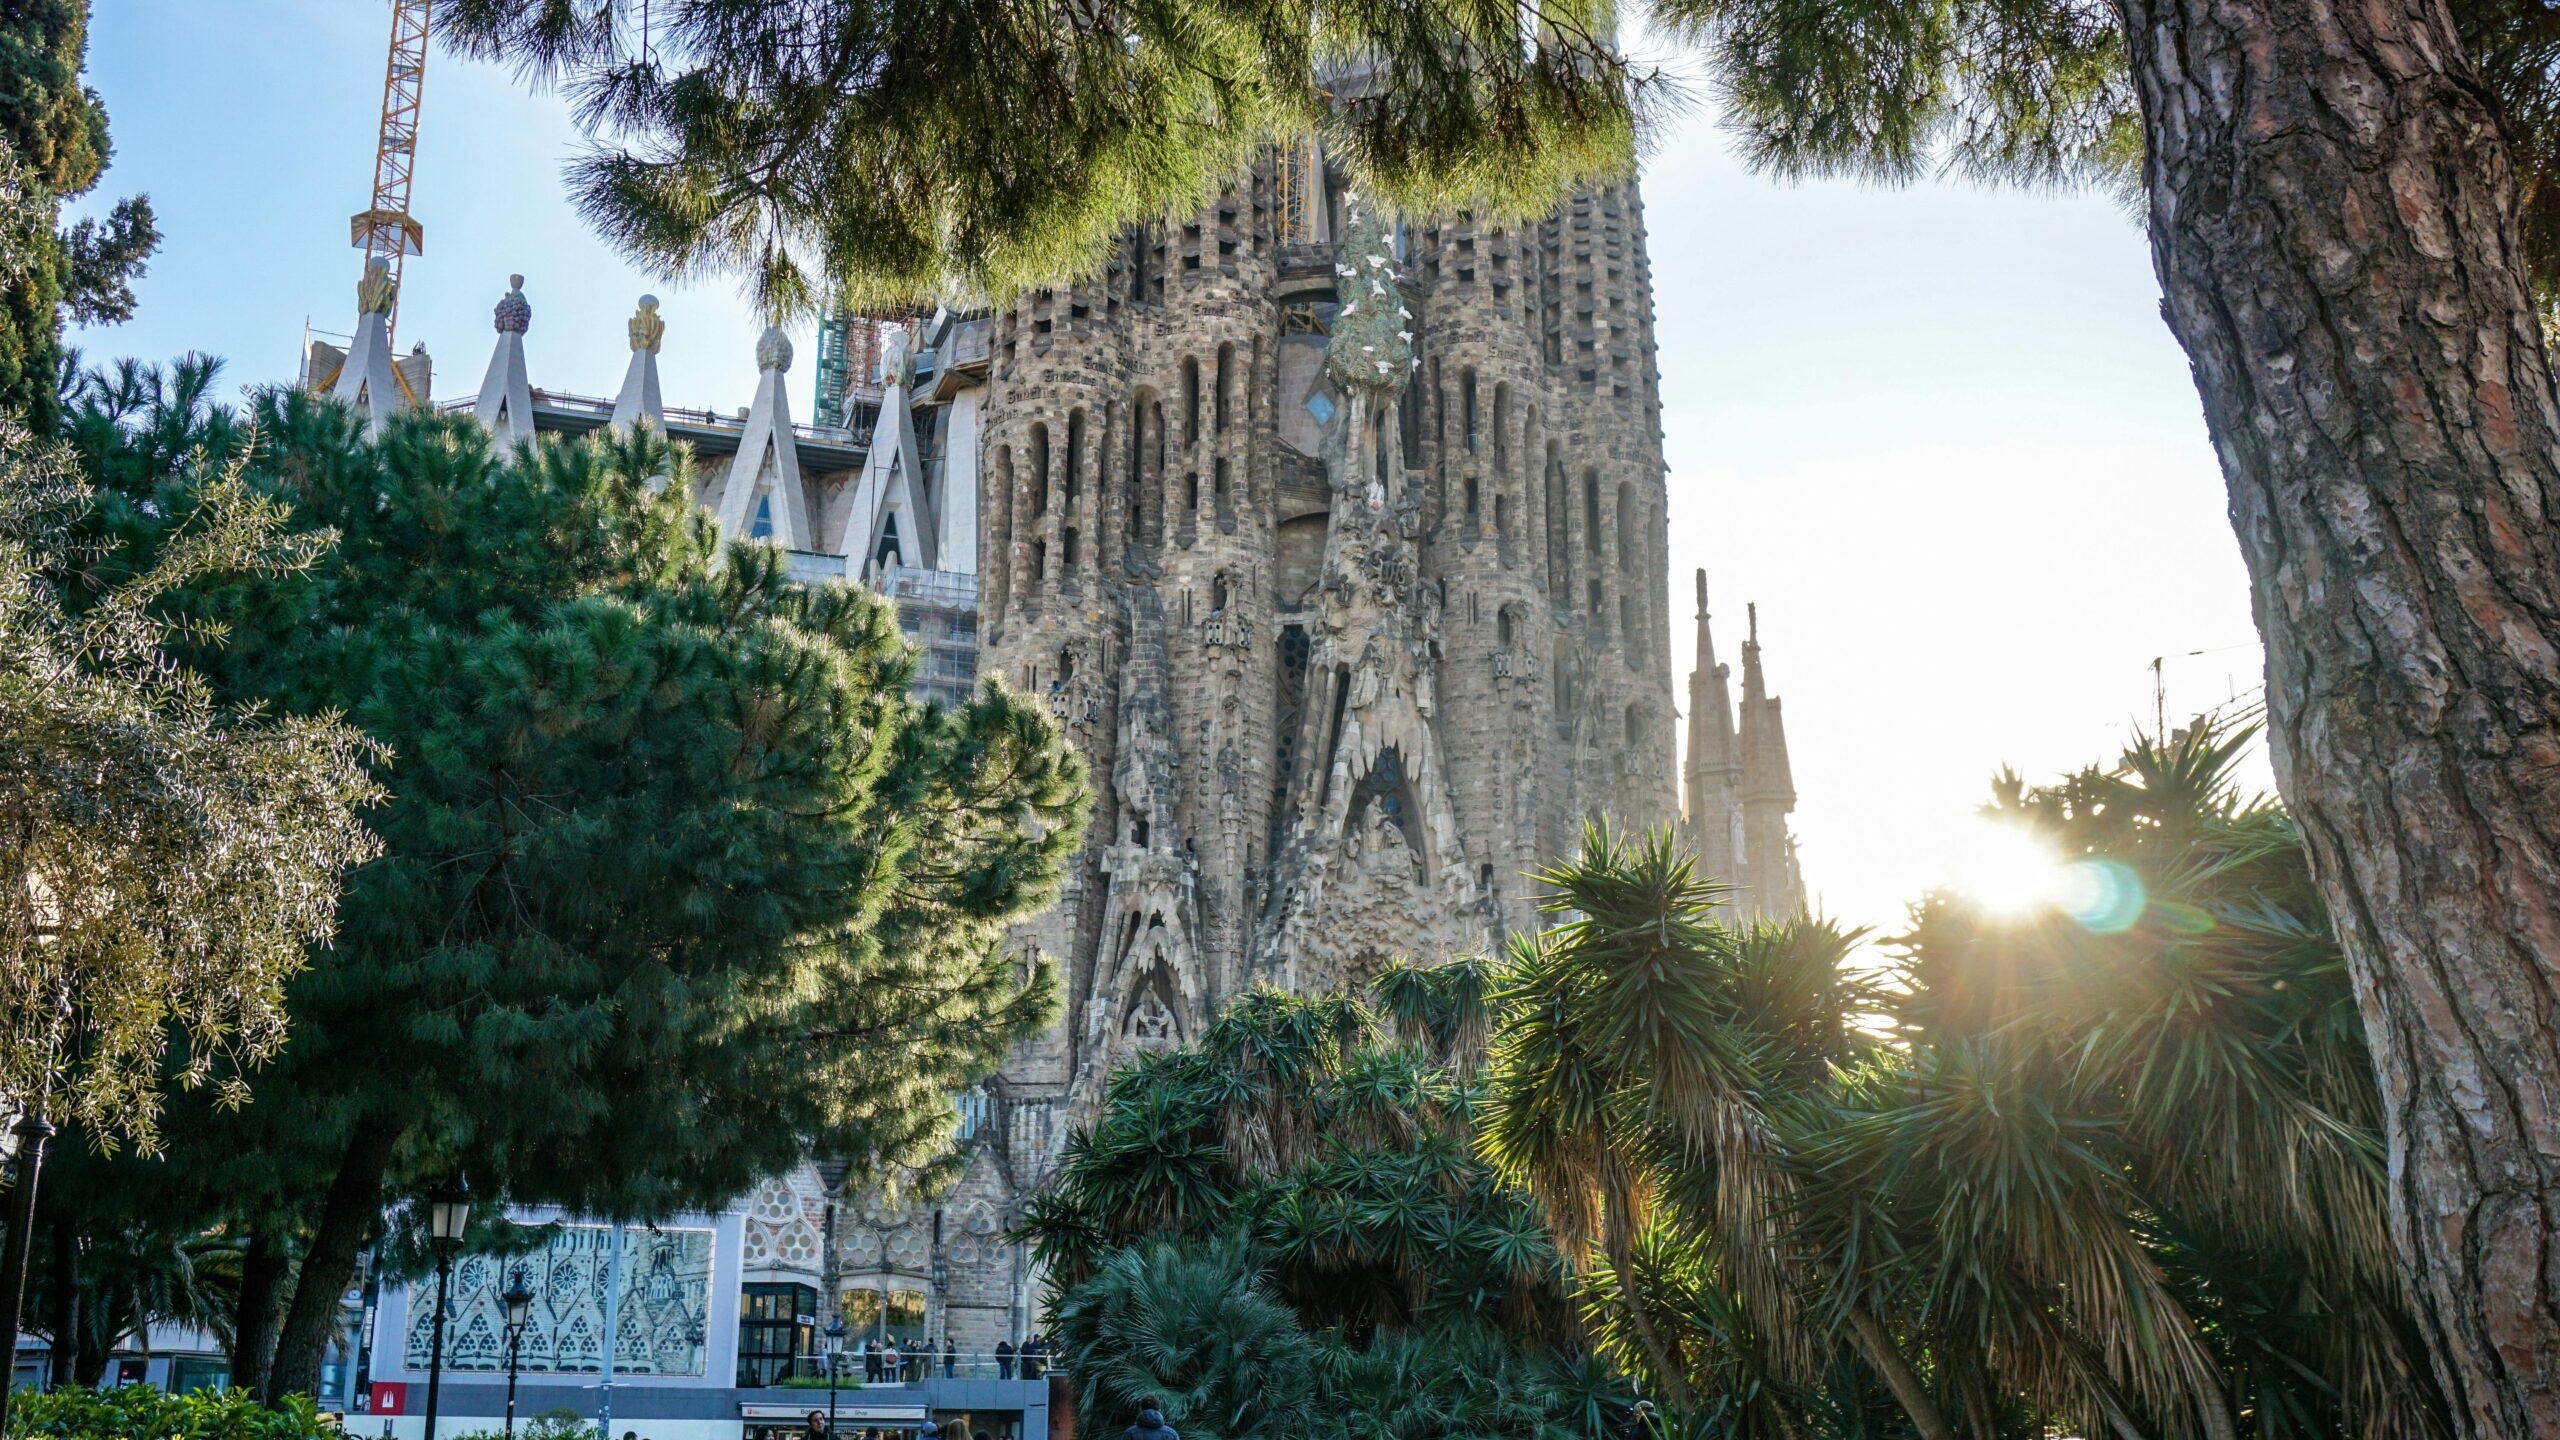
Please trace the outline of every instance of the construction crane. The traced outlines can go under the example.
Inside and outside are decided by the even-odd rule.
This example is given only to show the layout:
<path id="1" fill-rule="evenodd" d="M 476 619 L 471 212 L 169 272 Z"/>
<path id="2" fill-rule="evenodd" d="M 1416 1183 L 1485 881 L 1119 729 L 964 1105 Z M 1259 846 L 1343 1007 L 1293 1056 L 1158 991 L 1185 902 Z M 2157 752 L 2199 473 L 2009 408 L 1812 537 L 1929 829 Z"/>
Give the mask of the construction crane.
<path id="1" fill-rule="evenodd" d="M 428 52 L 431 0 L 392 0 L 392 31 L 387 60 L 371 207 L 351 217 L 351 243 L 364 252 L 367 267 L 377 257 L 387 263 L 394 286 L 389 325 L 395 334 L 404 258 L 422 251 L 423 227 L 409 212 L 420 115 L 422 85 Z"/>

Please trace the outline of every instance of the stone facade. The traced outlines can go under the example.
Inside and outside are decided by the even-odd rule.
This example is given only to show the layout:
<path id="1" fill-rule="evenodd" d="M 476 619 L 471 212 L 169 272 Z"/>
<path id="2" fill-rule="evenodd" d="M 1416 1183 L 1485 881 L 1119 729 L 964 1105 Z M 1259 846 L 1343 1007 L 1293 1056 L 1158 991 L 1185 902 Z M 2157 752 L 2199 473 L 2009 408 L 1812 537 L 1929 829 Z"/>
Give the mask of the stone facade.
<path id="1" fill-rule="evenodd" d="M 859 579 L 896 597 L 911 634 L 950 663 L 926 688 L 947 701 L 970 681 L 960 652 L 1044 700 L 1088 758 L 1099 791 L 1090 832 L 1054 909 L 1014 938 L 1060 971 L 1067 1013 L 961 1104 L 962 1177 L 951 1193 L 918 1202 L 848 1187 L 842 1168 L 816 1164 L 768 1181 L 743 1202 L 742 1281 L 808 1287 L 818 1321 L 985 1350 L 1036 1325 L 1039 1275 L 1006 1234 L 1121 1061 L 1194 1038 L 1230 997 L 1258 983 L 1311 992 L 1360 987 L 1399 955 L 1427 961 L 1486 949 L 1539 922 L 1527 873 L 1570 851 L 1587 819 L 1638 827 L 1675 822 L 1755 914 L 1802 904 L 1785 817 L 1793 802 L 1776 702 L 1764 696 L 1754 635 L 1737 733 L 1701 613 L 1686 812 L 1677 787 L 1660 402 L 1642 208 L 1632 185 L 1584 191 L 1548 219 L 1510 227 L 1447 219 L 1388 228 L 1299 141 L 1189 217 L 1133 231 L 1100 277 L 995 311 L 884 330 L 876 371 L 852 377 L 852 430 L 794 427 L 787 398 L 790 344 L 773 332 L 758 345 L 756 402 L 734 423 L 660 404 L 653 359 L 665 330 L 647 301 L 631 323 L 632 373 L 612 407 L 529 391 L 536 427 L 561 433 L 648 420 L 696 443 L 698 499 L 733 533 L 780 542 L 805 579 Z M 496 375 L 513 403 L 524 327 L 502 306 Z"/>
<path id="2" fill-rule="evenodd" d="M 996 313 L 979 438 L 982 665 L 1046 700 L 1090 760 L 1099 790 L 1090 834 L 1058 905 L 1017 939 L 1058 966 L 1070 1002 L 1063 1022 L 1020 1052 L 987 1088 L 988 1125 L 956 1203 L 1016 1214 L 1123 1059 L 1194 1038 L 1231 996 L 1258 983 L 1314 992 L 1362 985 L 1397 955 L 1427 960 L 1482 950 L 1537 922 L 1527 872 L 1571 849 L 1586 818 L 1649 826 L 1677 818 L 1660 404 L 1642 209 L 1632 185 L 1585 191 L 1547 220 L 1511 227 L 1444 219 L 1385 230 L 1336 179 L 1291 189 L 1284 153 L 1225 191 L 1199 215 L 1133 232 L 1103 275 Z M 946 1267 L 962 1347 L 993 1341 L 958 1304 L 1008 1286 L 1012 1326 L 1030 1323 L 1038 1278 L 1007 1248 L 973 1273 Z"/>

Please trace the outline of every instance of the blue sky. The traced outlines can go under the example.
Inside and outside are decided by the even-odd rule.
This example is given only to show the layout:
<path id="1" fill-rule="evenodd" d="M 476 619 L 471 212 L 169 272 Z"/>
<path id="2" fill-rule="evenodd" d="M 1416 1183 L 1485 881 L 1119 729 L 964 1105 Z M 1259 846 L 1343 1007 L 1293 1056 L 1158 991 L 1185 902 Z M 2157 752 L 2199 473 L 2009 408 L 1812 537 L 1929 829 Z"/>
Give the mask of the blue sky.
<path id="1" fill-rule="evenodd" d="M 2185 360 L 2162 324 L 2143 233 L 2110 199 L 1939 186 L 1780 185 L 1745 172 L 1707 110 L 1676 118 L 1655 139 L 1644 177 L 1667 421 L 1676 642 L 1687 661 L 1690 569 L 1708 568 L 1722 653 L 1737 662 L 1746 601 L 1758 602 L 1771 682 L 1786 701 L 1808 882 L 1835 915 L 1887 927 L 1961 848 L 1989 776 L 2004 763 L 2035 776 L 2108 754 L 2152 712 L 2151 657 L 2162 654 L 2172 716 L 2251 690 L 2260 670 L 2242 570 Z M 217 353 L 237 384 L 291 378 L 304 325 L 347 329 L 358 267 L 345 218 L 367 204 L 389 8 L 377 0 L 117 0 L 95 7 L 89 75 L 111 112 L 117 159 L 91 208 L 136 189 L 152 195 L 165 237 L 130 324 L 75 337 L 94 356 Z M 440 396 L 476 390 L 507 274 L 522 271 L 536 315 L 527 343 L 539 385 L 609 396 L 627 356 L 620 329 L 638 293 L 659 294 L 670 330 L 662 367 L 669 403 L 733 409 L 751 397 L 755 324 L 729 285 L 666 286 L 621 261 L 590 235 L 562 196 L 559 167 L 581 142 L 562 103 L 440 51 L 430 61 L 413 209 L 426 226 L 426 253 L 409 261 L 400 330 L 437 354 Z"/>

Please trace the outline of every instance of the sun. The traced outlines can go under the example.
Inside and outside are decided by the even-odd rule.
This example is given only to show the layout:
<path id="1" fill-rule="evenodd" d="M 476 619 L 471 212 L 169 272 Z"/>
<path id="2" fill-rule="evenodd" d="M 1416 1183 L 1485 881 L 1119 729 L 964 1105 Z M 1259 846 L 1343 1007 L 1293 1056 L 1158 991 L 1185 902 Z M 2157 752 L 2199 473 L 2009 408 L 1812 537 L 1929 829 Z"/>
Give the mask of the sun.
<path id="1" fill-rule="evenodd" d="M 1945 884 L 1988 911 L 2005 914 L 2021 914 L 2057 903 L 2066 884 L 2068 867 L 2063 856 L 2040 837 L 2024 827 L 1977 817 L 1952 839 Z"/>

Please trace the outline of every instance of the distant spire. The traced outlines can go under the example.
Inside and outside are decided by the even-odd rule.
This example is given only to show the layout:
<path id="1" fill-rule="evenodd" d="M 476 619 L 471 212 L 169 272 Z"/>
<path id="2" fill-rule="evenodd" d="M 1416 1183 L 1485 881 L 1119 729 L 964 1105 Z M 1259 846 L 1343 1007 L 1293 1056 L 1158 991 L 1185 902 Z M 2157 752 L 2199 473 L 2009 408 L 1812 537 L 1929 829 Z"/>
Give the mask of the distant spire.
<path id="1" fill-rule="evenodd" d="M 1732 710 L 1726 667 L 1718 663 L 1713 645 L 1706 573 L 1700 568 L 1695 575 L 1697 603 L 1695 657 L 1689 680 L 1688 750 L 1685 768 L 1688 792 L 1687 811 L 1693 825 L 1702 822 L 1721 799 L 1738 771 Z"/>
<path id="2" fill-rule="evenodd" d="M 393 411 L 412 401 L 396 370 L 387 325 L 397 290 L 386 259 L 376 257 L 368 262 L 359 286 L 359 316 L 355 334 L 329 393 L 335 398 L 348 401 L 365 414 L 368 434 L 377 437 Z"/>
<path id="3" fill-rule="evenodd" d="M 909 402 L 915 370 L 903 323 L 887 326 L 881 372 L 883 390 L 864 465 L 844 531 L 842 547 L 852 573 L 865 574 L 894 551 L 900 564 L 923 569 L 941 568 L 939 536 L 926 501 L 925 475 Z"/>
<path id="4" fill-rule="evenodd" d="M 1743 649 L 1744 668 L 1740 734 L 1745 801 L 1764 800 L 1778 801 L 1791 808 L 1795 799 L 1780 702 L 1767 693 L 1755 605 L 1748 606 L 1749 634 Z"/>
<path id="5" fill-rule="evenodd" d="M 524 343 L 532 308 L 523 293 L 523 275 L 510 275 L 510 289 L 494 308 L 494 325 L 498 336 L 474 410 L 475 418 L 505 446 L 532 439 L 535 428 Z"/>
<path id="6" fill-rule="evenodd" d="M 813 539 L 784 381 L 794 354 L 788 338 L 778 327 L 768 326 L 757 343 L 759 379 L 737 452 L 719 488 L 716 510 L 722 535 L 729 538 L 766 538 L 788 550 L 811 550 Z"/>
<path id="7" fill-rule="evenodd" d="M 627 327 L 631 357 L 622 386 L 616 397 L 609 424 L 614 433 L 627 434 L 643 421 L 664 436 L 665 422 L 657 362 L 666 326 L 659 314 L 659 302 L 656 296 L 643 294 Z"/>

